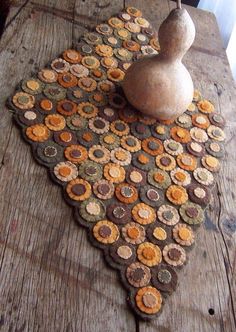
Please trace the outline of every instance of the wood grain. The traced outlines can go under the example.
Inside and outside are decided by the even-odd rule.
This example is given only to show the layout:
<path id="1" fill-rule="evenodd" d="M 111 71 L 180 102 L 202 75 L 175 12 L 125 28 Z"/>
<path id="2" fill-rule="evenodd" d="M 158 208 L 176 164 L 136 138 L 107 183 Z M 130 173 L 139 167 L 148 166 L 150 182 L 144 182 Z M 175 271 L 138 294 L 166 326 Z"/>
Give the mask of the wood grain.
<path id="1" fill-rule="evenodd" d="M 0 252 L 1 258 L 0 268 L 1 278 L 0 292 L 1 296 L 1 331 L 110 331 L 114 329 L 118 331 L 132 331 L 136 329 L 134 317 L 128 310 L 125 302 L 126 294 L 117 280 L 116 272 L 106 267 L 99 251 L 91 246 L 87 240 L 84 230 L 75 224 L 70 208 L 65 204 L 60 194 L 60 190 L 48 180 L 46 170 L 35 163 L 31 156 L 29 148 L 20 138 L 18 129 L 12 125 L 10 114 L 4 105 L 6 97 L 11 93 L 19 80 L 43 66 L 72 44 L 74 7 L 77 6 L 79 14 L 85 16 L 83 21 L 80 16 L 75 18 L 82 25 L 95 10 L 96 1 L 80 5 L 80 1 L 38 1 L 29 3 L 6 30 L 2 40 L 0 60 L 1 68 L 1 109 L 0 152 L 1 168 L 0 172 L 1 186 L 0 204 L 1 218 Z M 115 11 L 110 5 L 110 13 L 107 8 L 107 18 Z M 81 33 L 86 30 L 83 26 Z"/>
<path id="2" fill-rule="evenodd" d="M 16 84 L 23 78 L 44 65 L 73 43 L 75 44 L 81 34 L 103 20 L 114 14 L 124 6 L 123 1 L 34 0 L 25 5 L 4 32 L 0 45 L 0 110 L 1 114 L 0 129 L 0 223 L 1 227 L 0 240 L 0 331 L 106 331 L 174 332 L 193 331 L 207 332 L 216 331 L 234 332 L 236 328 L 235 318 L 236 296 L 235 274 L 236 266 L 235 249 L 236 239 L 235 180 L 236 171 L 234 147 L 236 142 L 234 108 L 236 104 L 236 92 L 215 19 L 213 15 L 202 11 L 187 7 L 196 25 L 197 37 L 191 50 L 185 58 L 185 63 L 191 71 L 196 87 L 203 91 L 205 97 L 212 99 L 227 120 L 227 156 L 223 164 L 218 180 L 213 202 L 208 211 L 206 224 L 198 232 L 197 243 L 190 256 L 189 262 L 180 275 L 180 284 L 177 292 L 168 299 L 161 316 L 150 323 L 136 322 L 125 303 L 125 292 L 119 284 L 115 271 L 106 267 L 98 250 L 93 248 L 88 242 L 84 230 L 74 223 L 70 208 L 62 200 L 59 188 L 48 180 L 46 170 L 35 163 L 31 156 L 29 148 L 20 138 L 18 129 L 12 125 L 10 113 L 4 106 L 6 97 L 11 94 Z M 124 4 L 138 6 L 157 28 L 174 4 L 167 0 L 148 0 L 148 7 L 143 0 L 130 1 L 126 0 Z M 19 0 L 10 13 L 12 18 L 23 1 Z M 209 315 L 209 309 L 213 309 L 215 314 Z"/>

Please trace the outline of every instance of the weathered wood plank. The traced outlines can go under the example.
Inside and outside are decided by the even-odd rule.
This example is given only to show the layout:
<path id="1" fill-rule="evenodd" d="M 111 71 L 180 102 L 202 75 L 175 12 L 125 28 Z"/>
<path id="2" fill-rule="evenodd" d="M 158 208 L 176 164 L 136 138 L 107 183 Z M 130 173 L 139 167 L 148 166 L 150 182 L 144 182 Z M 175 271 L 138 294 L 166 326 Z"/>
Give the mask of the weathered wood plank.
<path id="1" fill-rule="evenodd" d="M 74 21 L 75 21 L 73 33 L 73 43 L 76 44 L 81 36 L 81 31 L 78 27 L 77 21 L 82 25 L 83 25 L 84 29 L 91 30 L 98 24 L 105 20 L 109 19 L 113 15 L 119 12 L 124 6 L 124 0 L 119 0 L 115 1 L 103 0 L 98 1 L 96 0 L 87 0 L 81 1 L 77 0 L 74 9 Z M 83 32 L 86 30 L 82 31 Z"/>
<path id="2" fill-rule="evenodd" d="M 20 138 L 18 129 L 12 126 L 10 114 L 4 106 L 5 99 L 13 90 L 16 83 L 31 72 L 36 70 L 72 44 L 73 31 L 84 24 L 83 16 L 94 13 L 96 2 L 87 2 L 83 9 L 78 2 L 78 18 L 74 13 L 75 1 L 36 1 L 28 4 L 5 32 L 0 46 L 1 82 L 1 122 L 0 141 L 2 162 L 0 172 L 1 189 L 0 202 L 1 217 L 0 222 L 1 226 L 0 247 L 1 262 L 0 267 L 1 283 L 0 287 L 1 331 L 110 331 L 114 329 L 118 331 L 135 331 L 135 322 L 124 301 L 126 294 L 120 286 L 115 272 L 105 266 L 99 251 L 91 247 L 87 240 L 85 232 L 74 223 L 71 208 L 66 205 L 61 197 L 59 188 L 49 181 L 45 170 L 33 161 L 28 147 Z M 107 8 L 108 17 L 114 11 L 114 7 Z M 97 16 L 102 19 L 103 11 Z M 77 23 L 74 28 L 73 16 Z M 84 31 L 84 26 L 79 32 Z"/>
<path id="3" fill-rule="evenodd" d="M 236 169 L 235 164 L 235 154 L 233 154 L 235 143 L 235 123 L 234 108 L 236 104 L 236 91 L 225 52 L 223 48 L 218 29 L 214 15 L 187 6 L 196 26 L 197 34 L 194 44 L 184 60 L 193 77 L 195 87 L 201 90 L 205 97 L 213 101 L 218 111 L 221 111 L 228 121 L 226 131 L 228 138 L 226 143 L 227 149 L 227 155 L 225 160 L 222 164 L 222 168 L 218 181 L 213 201 L 207 213 L 207 220 L 203 228 L 199 229 L 196 245 L 191 254 L 189 262 L 180 275 L 180 283 L 177 292 L 168 299 L 163 312 L 158 319 L 148 324 L 140 322 L 140 331 L 161 331 L 166 332 L 179 331 L 234 331 L 236 327 L 235 316 L 236 297 L 235 276 L 236 265 L 235 246 L 236 241 L 235 234 L 236 228 L 235 197 L 234 193 Z M 150 1 L 147 10 L 144 3 L 140 2 L 138 6 L 136 1 L 125 1 L 129 5 L 134 5 L 147 12 L 146 16 L 157 28 L 160 23 L 155 24 L 155 12 L 148 10 L 155 5 L 156 1 Z M 176 5 L 170 0 L 169 10 Z M 167 10 L 164 16 L 168 16 Z"/>

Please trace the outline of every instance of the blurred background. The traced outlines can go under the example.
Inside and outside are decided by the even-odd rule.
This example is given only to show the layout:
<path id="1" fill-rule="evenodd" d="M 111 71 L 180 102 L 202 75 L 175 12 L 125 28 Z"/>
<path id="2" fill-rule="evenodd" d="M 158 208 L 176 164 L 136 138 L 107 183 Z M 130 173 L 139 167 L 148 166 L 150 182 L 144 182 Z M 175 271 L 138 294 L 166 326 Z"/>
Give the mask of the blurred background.
<path id="1" fill-rule="evenodd" d="M 182 0 L 182 4 L 183 3 L 205 10 L 209 11 L 215 14 L 218 24 L 222 38 L 224 47 L 226 51 L 232 72 L 235 80 L 236 80 L 236 0 Z"/>

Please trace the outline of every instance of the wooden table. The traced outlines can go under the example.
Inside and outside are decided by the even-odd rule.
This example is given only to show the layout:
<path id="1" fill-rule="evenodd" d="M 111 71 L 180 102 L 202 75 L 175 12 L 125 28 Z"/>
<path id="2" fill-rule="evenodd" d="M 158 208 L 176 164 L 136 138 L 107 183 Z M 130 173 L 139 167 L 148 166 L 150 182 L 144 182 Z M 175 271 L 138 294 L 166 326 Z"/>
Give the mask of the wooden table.
<path id="1" fill-rule="evenodd" d="M 181 271 L 179 288 L 168 300 L 160 317 L 148 323 L 136 320 L 125 303 L 126 293 L 120 285 L 115 271 L 105 266 L 100 252 L 89 244 L 84 230 L 76 225 L 72 216 L 72 209 L 67 206 L 61 196 L 59 188 L 50 182 L 45 169 L 34 162 L 31 156 L 29 147 L 21 139 L 18 129 L 12 124 L 11 115 L 4 105 L 7 96 L 13 92 L 15 86 L 20 80 L 44 65 L 64 50 L 76 42 L 81 34 L 118 11 L 125 5 L 133 5 L 141 9 L 146 17 L 157 27 L 175 4 L 167 0 L 132 1 L 87 0 L 42 0 L 28 1 L 18 0 L 13 2 L 5 31 L 0 42 L 0 106 L 1 117 L 0 124 L 0 256 L 0 331 L 64 331 L 103 332 L 118 331 L 199 332 L 224 331 L 228 332 L 236 330 L 236 257 L 235 253 L 236 237 L 236 201 L 235 197 L 236 159 L 236 124 L 235 117 L 236 93 L 225 52 L 223 48 L 215 18 L 212 14 L 188 7 L 190 13 L 196 25 L 197 35 L 194 45 L 185 58 L 185 62 L 192 74 L 195 86 L 203 92 L 205 97 L 214 100 L 216 107 L 227 118 L 227 155 L 222 167 L 214 195 L 214 201 L 209 208 L 206 221 L 199 233 L 196 246 L 192 252 L 189 264 Z"/>

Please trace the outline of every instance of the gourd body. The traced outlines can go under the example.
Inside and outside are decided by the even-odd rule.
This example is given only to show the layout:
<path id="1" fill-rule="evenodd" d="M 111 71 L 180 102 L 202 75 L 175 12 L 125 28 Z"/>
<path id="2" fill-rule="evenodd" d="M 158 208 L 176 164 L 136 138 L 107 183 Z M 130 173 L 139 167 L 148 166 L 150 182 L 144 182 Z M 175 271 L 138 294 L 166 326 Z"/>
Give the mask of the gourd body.
<path id="1" fill-rule="evenodd" d="M 149 115 L 161 120 L 174 119 L 185 111 L 192 100 L 193 94 L 193 83 L 190 75 L 188 71 L 181 61 L 183 56 L 191 46 L 195 36 L 195 30 L 194 25 L 189 15 L 185 9 L 174 9 L 160 27 L 158 35 L 161 51 L 158 55 L 147 56 L 139 60 L 132 64 L 126 73 L 122 86 L 125 94 L 129 102 L 136 108 L 146 115 Z"/>

